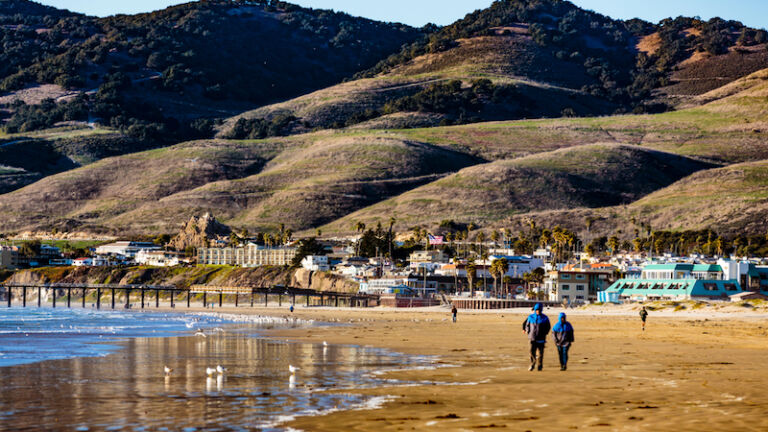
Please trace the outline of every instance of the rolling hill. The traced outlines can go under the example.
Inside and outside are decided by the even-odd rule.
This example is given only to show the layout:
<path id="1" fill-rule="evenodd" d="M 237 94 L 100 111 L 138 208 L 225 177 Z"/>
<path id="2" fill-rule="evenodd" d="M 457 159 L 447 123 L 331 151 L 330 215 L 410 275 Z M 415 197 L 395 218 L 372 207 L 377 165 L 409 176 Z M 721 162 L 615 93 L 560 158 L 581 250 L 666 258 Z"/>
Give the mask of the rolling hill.
<path id="1" fill-rule="evenodd" d="M 406 229 L 413 226 L 436 227 L 442 220 L 451 220 L 483 226 L 496 223 L 512 215 L 537 211 L 585 207 L 594 208 L 627 204 L 701 170 L 710 169 L 712 165 L 687 158 L 640 147 L 614 144 L 594 144 L 573 147 L 510 160 L 501 160 L 464 169 L 455 174 L 354 213 L 324 228 L 325 231 L 346 230 L 357 220 L 372 226 L 377 222 L 384 223 L 393 215 L 398 221 L 398 229 Z"/>
<path id="2" fill-rule="evenodd" d="M 6 217 L 5 230 L 41 229 L 74 229 L 116 233 L 173 232 L 180 221 L 198 213 L 212 211 L 231 223 L 254 229 L 274 228 L 282 222 L 295 229 L 305 229 L 333 220 L 350 212 L 436 179 L 446 173 L 477 163 L 474 157 L 431 145 L 381 137 L 320 136 L 235 142 L 218 140 L 185 143 L 172 147 L 101 160 L 85 167 L 53 176 L 4 196 L 0 211 Z"/>
<path id="3" fill-rule="evenodd" d="M 5 48 L 0 53 L 0 92 L 14 93 L 47 85 L 58 107 L 21 107 L 9 102 L 5 107 L 10 118 L 5 126 L 11 132 L 22 132 L 49 127 L 61 120 L 96 121 L 142 138 L 149 135 L 167 144 L 187 138 L 209 136 L 211 124 L 194 120 L 227 117 L 249 108 L 296 96 L 334 84 L 374 65 L 381 59 L 420 37 L 422 32 L 404 25 L 383 23 L 325 10 L 309 9 L 283 2 L 267 0 L 240 1 L 218 0 L 187 3 L 152 13 L 95 18 L 47 8 L 30 1 L 3 1 L 0 11 L 0 40 Z"/>
<path id="4" fill-rule="evenodd" d="M 526 118 L 590 116 L 632 112 L 657 112 L 694 101 L 697 96 L 768 67 L 767 34 L 762 30 L 751 29 L 738 22 L 715 19 L 707 21 L 685 17 L 665 20 L 656 25 L 637 20 L 617 21 L 562 1 L 496 1 L 487 9 L 477 11 L 413 44 L 368 70 L 357 75 L 359 79 L 291 100 L 259 108 L 228 119 L 218 132 L 220 137 L 241 138 L 248 136 L 254 129 L 250 122 L 289 118 L 282 133 L 301 133 L 320 128 L 366 127 L 391 129 Z M 448 87 L 459 81 L 465 94 Z M 479 92 L 476 84 L 487 79 Z"/>
<path id="5" fill-rule="evenodd" d="M 444 220 L 477 224 L 481 230 L 504 227 L 521 230 L 530 220 L 584 231 L 586 218 L 594 222 L 589 235 L 627 234 L 641 222 L 662 229 L 717 228 L 765 233 L 762 177 L 768 155 L 768 60 L 768 34 L 733 21 L 680 18 L 659 22 L 618 21 L 558 0 L 501 0 L 449 26 L 417 29 L 271 1 L 213 1 L 189 3 L 150 14 L 97 19 L 15 0 L 0 2 L 0 36 L 7 49 L 0 53 L 0 111 L 0 214 L 4 232 L 60 230 L 121 235 L 171 233 L 193 215 L 210 212 L 232 227 L 264 232 L 282 224 L 294 231 L 348 234 L 357 220 L 373 226 L 395 215 L 399 231 L 416 226 L 434 229 Z"/>

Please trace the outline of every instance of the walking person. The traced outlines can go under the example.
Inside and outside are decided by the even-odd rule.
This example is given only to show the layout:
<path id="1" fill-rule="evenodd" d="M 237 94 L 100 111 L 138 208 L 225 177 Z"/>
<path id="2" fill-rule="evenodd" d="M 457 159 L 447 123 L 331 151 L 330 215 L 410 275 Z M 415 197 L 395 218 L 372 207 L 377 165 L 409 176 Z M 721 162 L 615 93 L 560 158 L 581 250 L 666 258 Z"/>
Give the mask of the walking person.
<path id="1" fill-rule="evenodd" d="M 456 323 L 457 321 L 457 308 L 454 303 L 454 305 L 452 305 L 452 311 L 451 309 L 453 323 Z"/>
<path id="2" fill-rule="evenodd" d="M 559 319 L 552 329 L 554 341 L 558 351 L 559 359 L 561 368 L 561 372 L 567 370 L 568 354 L 571 345 L 574 341 L 574 330 L 571 324 L 566 319 L 566 314 L 563 312 L 559 314 Z"/>
<path id="3" fill-rule="evenodd" d="M 642 331 L 646 330 L 645 329 L 647 316 L 648 316 L 648 313 L 645 307 L 646 306 L 643 306 L 639 313 L 642 323 Z"/>
<path id="4" fill-rule="evenodd" d="M 534 311 L 523 323 L 522 329 L 524 334 L 528 336 L 530 343 L 530 363 L 529 371 L 533 371 L 536 367 L 540 372 L 543 368 L 543 357 L 546 341 L 546 337 L 550 330 L 551 326 L 548 317 L 543 312 L 543 307 L 541 303 L 537 303 L 534 307 Z"/>

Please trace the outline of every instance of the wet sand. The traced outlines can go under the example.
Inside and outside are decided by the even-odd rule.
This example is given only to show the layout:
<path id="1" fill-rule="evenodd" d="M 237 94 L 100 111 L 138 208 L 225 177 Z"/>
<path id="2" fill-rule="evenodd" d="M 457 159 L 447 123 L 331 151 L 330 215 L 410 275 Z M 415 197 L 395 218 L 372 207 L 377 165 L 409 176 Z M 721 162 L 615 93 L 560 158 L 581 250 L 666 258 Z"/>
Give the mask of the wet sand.
<path id="1" fill-rule="evenodd" d="M 544 372 L 528 372 L 527 341 L 520 328 L 527 311 L 488 313 L 459 312 L 459 323 L 452 324 L 447 311 L 339 310 L 298 308 L 293 317 L 346 322 L 348 326 L 274 331 L 270 336 L 302 341 L 382 347 L 403 353 L 440 356 L 433 369 L 388 373 L 387 377 L 420 382 L 424 385 L 400 386 L 355 391 L 361 394 L 394 397 L 379 409 L 339 412 L 319 417 L 300 418 L 285 425 L 306 431 L 455 430 L 507 429 L 512 430 L 768 430 L 768 410 L 766 360 L 768 353 L 768 316 L 759 314 L 714 316 L 705 312 L 650 314 L 647 330 L 642 333 L 636 311 L 616 311 L 603 315 L 601 310 L 576 311 L 569 315 L 577 333 L 567 372 L 560 372 L 554 345 L 547 344 Z M 284 309 L 243 309 L 236 312 L 288 315 Z M 550 319 L 556 319 L 559 310 L 547 310 Z M 449 382 L 453 385 L 432 385 Z"/>

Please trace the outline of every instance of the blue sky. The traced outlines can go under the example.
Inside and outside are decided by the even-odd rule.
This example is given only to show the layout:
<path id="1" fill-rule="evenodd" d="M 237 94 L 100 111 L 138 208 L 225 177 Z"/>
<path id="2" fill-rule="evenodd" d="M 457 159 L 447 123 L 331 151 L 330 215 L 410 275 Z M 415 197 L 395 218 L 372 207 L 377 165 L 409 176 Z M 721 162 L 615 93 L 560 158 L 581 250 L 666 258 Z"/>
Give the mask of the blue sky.
<path id="1" fill-rule="evenodd" d="M 699 16 L 707 20 L 714 16 L 741 21 L 752 27 L 765 28 L 768 23 L 768 0 L 647 0 L 637 1 L 615 0 L 571 0 L 578 5 L 620 19 L 626 19 L 638 17 L 655 22 L 667 17 L 686 16 Z M 290 2 L 309 7 L 333 9 L 347 12 L 353 15 L 362 16 L 385 21 L 395 21 L 417 26 L 431 22 L 442 25 L 449 24 L 475 9 L 484 8 L 491 4 L 492 0 L 387 0 L 383 1 L 361 0 L 294 0 Z M 37 0 L 42 3 L 92 15 L 105 16 L 118 13 L 132 13 L 152 11 L 183 2 L 176 0 L 111 0 L 107 1 L 81 0 Z"/>

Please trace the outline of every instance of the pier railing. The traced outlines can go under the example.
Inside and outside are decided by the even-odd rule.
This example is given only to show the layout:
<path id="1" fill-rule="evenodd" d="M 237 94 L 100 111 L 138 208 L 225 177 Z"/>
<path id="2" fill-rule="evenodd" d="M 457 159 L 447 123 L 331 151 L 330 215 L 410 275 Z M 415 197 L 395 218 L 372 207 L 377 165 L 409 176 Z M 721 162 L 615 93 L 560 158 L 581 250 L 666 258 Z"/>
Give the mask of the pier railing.
<path id="1" fill-rule="evenodd" d="M 199 303 L 204 307 L 224 306 L 226 300 L 227 304 L 234 303 L 234 307 L 241 307 L 244 295 L 250 307 L 270 305 L 270 295 L 274 301 L 276 297 L 277 306 L 282 306 L 284 298 L 292 305 L 296 303 L 297 297 L 304 298 L 306 306 L 367 307 L 379 305 L 379 296 L 353 293 L 319 291 L 294 287 L 274 286 L 269 287 L 249 286 L 221 286 L 195 285 L 189 288 L 182 288 L 174 286 L 131 284 L 126 285 L 114 284 L 79 284 L 59 283 L 45 284 L 23 283 L 0 283 L 0 291 L 5 295 L 8 308 L 13 305 L 14 295 L 22 307 L 27 307 L 30 292 L 37 294 L 35 299 L 38 307 L 42 306 L 44 293 L 50 300 L 51 306 L 55 308 L 66 303 L 66 307 L 72 307 L 74 298 L 80 301 L 83 308 L 87 307 L 91 294 L 90 304 L 100 310 L 106 293 L 109 308 L 116 309 L 119 293 L 124 296 L 124 302 L 119 305 L 123 308 L 133 308 L 132 295 L 136 296 L 137 305 L 142 309 L 151 306 L 153 300 L 156 308 L 160 307 L 161 295 L 166 297 L 173 309 L 179 303 L 185 304 L 188 308 Z M 184 297 L 179 301 L 180 296 Z"/>

